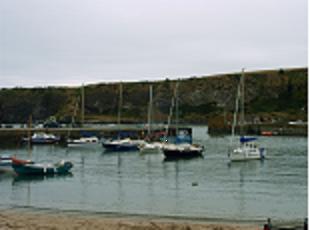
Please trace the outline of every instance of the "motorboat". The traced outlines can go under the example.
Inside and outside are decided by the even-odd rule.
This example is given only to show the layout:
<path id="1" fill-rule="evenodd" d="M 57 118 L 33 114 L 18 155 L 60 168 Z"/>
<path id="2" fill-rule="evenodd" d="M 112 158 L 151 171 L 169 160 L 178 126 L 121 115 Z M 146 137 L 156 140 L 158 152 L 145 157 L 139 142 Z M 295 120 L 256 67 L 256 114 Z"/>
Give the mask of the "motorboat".
<path id="1" fill-rule="evenodd" d="M 23 160 L 12 157 L 12 166 L 17 175 L 48 175 L 63 174 L 68 174 L 73 166 L 73 163 L 69 161 L 62 160 L 57 163 L 54 164 L 50 163 L 36 163 L 32 161 L 27 160 Z"/>

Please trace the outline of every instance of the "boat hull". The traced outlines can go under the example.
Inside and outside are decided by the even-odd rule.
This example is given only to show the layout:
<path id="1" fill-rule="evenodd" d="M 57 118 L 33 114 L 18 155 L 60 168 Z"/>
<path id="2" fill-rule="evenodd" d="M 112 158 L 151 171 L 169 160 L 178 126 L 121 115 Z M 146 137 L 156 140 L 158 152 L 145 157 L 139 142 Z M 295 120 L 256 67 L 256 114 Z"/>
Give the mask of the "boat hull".
<path id="1" fill-rule="evenodd" d="M 102 145 L 105 149 L 107 151 L 117 152 L 118 151 L 137 151 L 139 150 L 138 145 L 130 144 L 117 144 L 103 143 Z"/>
<path id="2" fill-rule="evenodd" d="M 71 139 L 67 140 L 67 147 L 95 147 L 99 145 L 99 139 L 96 137 L 83 137 L 79 139 Z"/>
<path id="3" fill-rule="evenodd" d="M 69 173 L 73 165 L 72 163 L 68 161 L 64 161 L 60 163 L 52 165 L 53 164 L 37 164 L 32 162 L 28 163 L 15 161 L 13 159 L 12 166 L 17 175 L 50 175 L 61 174 L 65 174 Z"/>
<path id="4" fill-rule="evenodd" d="M 7 167 L 7 166 L 11 167 L 12 163 L 12 161 L 10 157 L 6 158 L 4 158 L 0 157 L 0 167 Z"/>
<path id="5" fill-rule="evenodd" d="M 38 140 L 34 139 L 32 141 L 31 139 L 31 144 L 36 144 L 38 145 L 43 144 L 41 145 L 48 144 L 54 144 L 59 142 L 59 140 L 57 139 L 48 140 L 36 139 Z"/>
<path id="6" fill-rule="evenodd" d="M 185 151 L 175 150 L 163 149 L 163 152 L 165 156 L 165 159 L 190 159 L 199 157 L 203 157 L 202 152 L 202 150 L 183 150 Z"/>
<path id="7" fill-rule="evenodd" d="M 67 143 L 67 147 L 78 148 L 87 148 L 96 147 L 100 146 L 99 143 L 75 143 L 71 142 L 73 143 Z"/>
<path id="8" fill-rule="evenodd" d="M 147 144 L 140 145 L 139 148 L 141 154 L 157 154 L 162 152 L 163 144 L 161 143 L 145 143 Z"/>
<path id="9" fill-rule="evenodd" d="M 59 142 L 60 140 L 60 138 L 54 139 L 49 139 L 37 138 L 39 139 L 32 138 L 34 139 L 30 139 L 30 143 L 32 144 L 39 145 L 43 144 L 41 145 L 48 144 L 55 144 Z M 23 138 L 23 142 L 29 142 L 29 139 L 27 138 Z"/>
<path id="10" fill-rule="evenodd" d="M 3 172 L 12 171 L 12 162 L 11 157 L 7 156 L 0 156 L 0 172 Z"/>
<path id="11" fill-rule="evenodd" d="M 232 152 L 229 156 L 231 162 L 245 161 L 258 160 L 264 160 L 266 156 L 266 151 L 264 148 L 260 148 L 258 149 L 253 150 L 243 149 L 238 149 L 238 151 L 236 151 Z"/>

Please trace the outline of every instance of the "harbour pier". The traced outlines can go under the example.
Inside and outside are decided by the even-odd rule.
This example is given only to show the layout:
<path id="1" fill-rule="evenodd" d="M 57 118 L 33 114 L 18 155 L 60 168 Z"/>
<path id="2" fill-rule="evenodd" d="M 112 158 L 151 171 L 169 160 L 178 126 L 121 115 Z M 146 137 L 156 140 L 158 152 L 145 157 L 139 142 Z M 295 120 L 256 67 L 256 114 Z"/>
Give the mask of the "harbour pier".
<path id="1" fill-rule="evenodd" d="M 77 127 L 69 127 L 51 128 L 23 127 L 15 128 L 17 127 L 8 128 L 6 127 L 0 128 L 0 146 L 19 146 L 22 142 L 22 138 L 31 136 L 34 133 L 44 132 L 45 133 L 51 133 L 55 135 L 60 136 L 60 143 L 65 143 L 65 140 L 70 137 L 75 139 L 84 135 L 91 134 L 96 136 L 100 138 L 109 138 L 116 137 L 120 133 L 124 136 L 135 138 L 145 138 L 148 132 L 148 126 L 143 124 L 139 125 L 131 125 L 123 124 L 119 126 L 111 124 L 112 125 L 100 125 Z M 168 135 L 176 135 L 177 129 L 182 130 L 186 130 L 191 136 L 192 132 L 192 128 L 189 126 L 177 126 L 179 127 L 173 125 L 169 126 Z M 152 125 L 152 133 L 164 133 L 166 130 L 166 125 L 162 124 L 163 125 Z"/>

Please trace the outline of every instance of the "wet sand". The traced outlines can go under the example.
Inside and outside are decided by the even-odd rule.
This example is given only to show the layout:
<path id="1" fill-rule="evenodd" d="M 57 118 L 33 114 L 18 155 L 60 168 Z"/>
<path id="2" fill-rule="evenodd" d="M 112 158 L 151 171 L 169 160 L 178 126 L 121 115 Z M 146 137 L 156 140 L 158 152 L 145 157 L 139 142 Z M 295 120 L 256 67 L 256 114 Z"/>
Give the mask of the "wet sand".
<path id="1" fill-rule="evenodd" d="M 262 226 L 253 224 L 237 223 L 226 223 L 228 222 L 219 223 L 199 220 L 199 221 L 177 219 L 177 220 L 172 219 L 137 217 L 110 217 L 98 215 L 71 214 L 61 212 L 55 213 L 50 213 L 30 212 L 6 210 L 6 211 L 1 210 L 0 215 L 0 230 L 11 229 L 27 229 L 37 230 L 41 229 L 52 230 L 64 229 L 68 230 L 85 229 L 92 229 L 131 230 L 200 230 L 253 230 L 262 229 Z"/>

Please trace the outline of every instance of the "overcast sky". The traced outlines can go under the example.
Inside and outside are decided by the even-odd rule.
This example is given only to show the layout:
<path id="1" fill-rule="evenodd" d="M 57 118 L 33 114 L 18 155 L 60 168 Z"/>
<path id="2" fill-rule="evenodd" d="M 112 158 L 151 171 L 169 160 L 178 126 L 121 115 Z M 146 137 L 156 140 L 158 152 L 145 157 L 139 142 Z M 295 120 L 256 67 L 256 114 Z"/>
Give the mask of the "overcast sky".
<path id="1" fill-rule="evenodd" d="M 148 80 L 207 75 L 239 71 L 243 67 L 249 70 L 307 66 L 307 0 L 109 0 L 0 0 L 0 87 L 63 85 L 76 85 L 99 82 Z"/>

